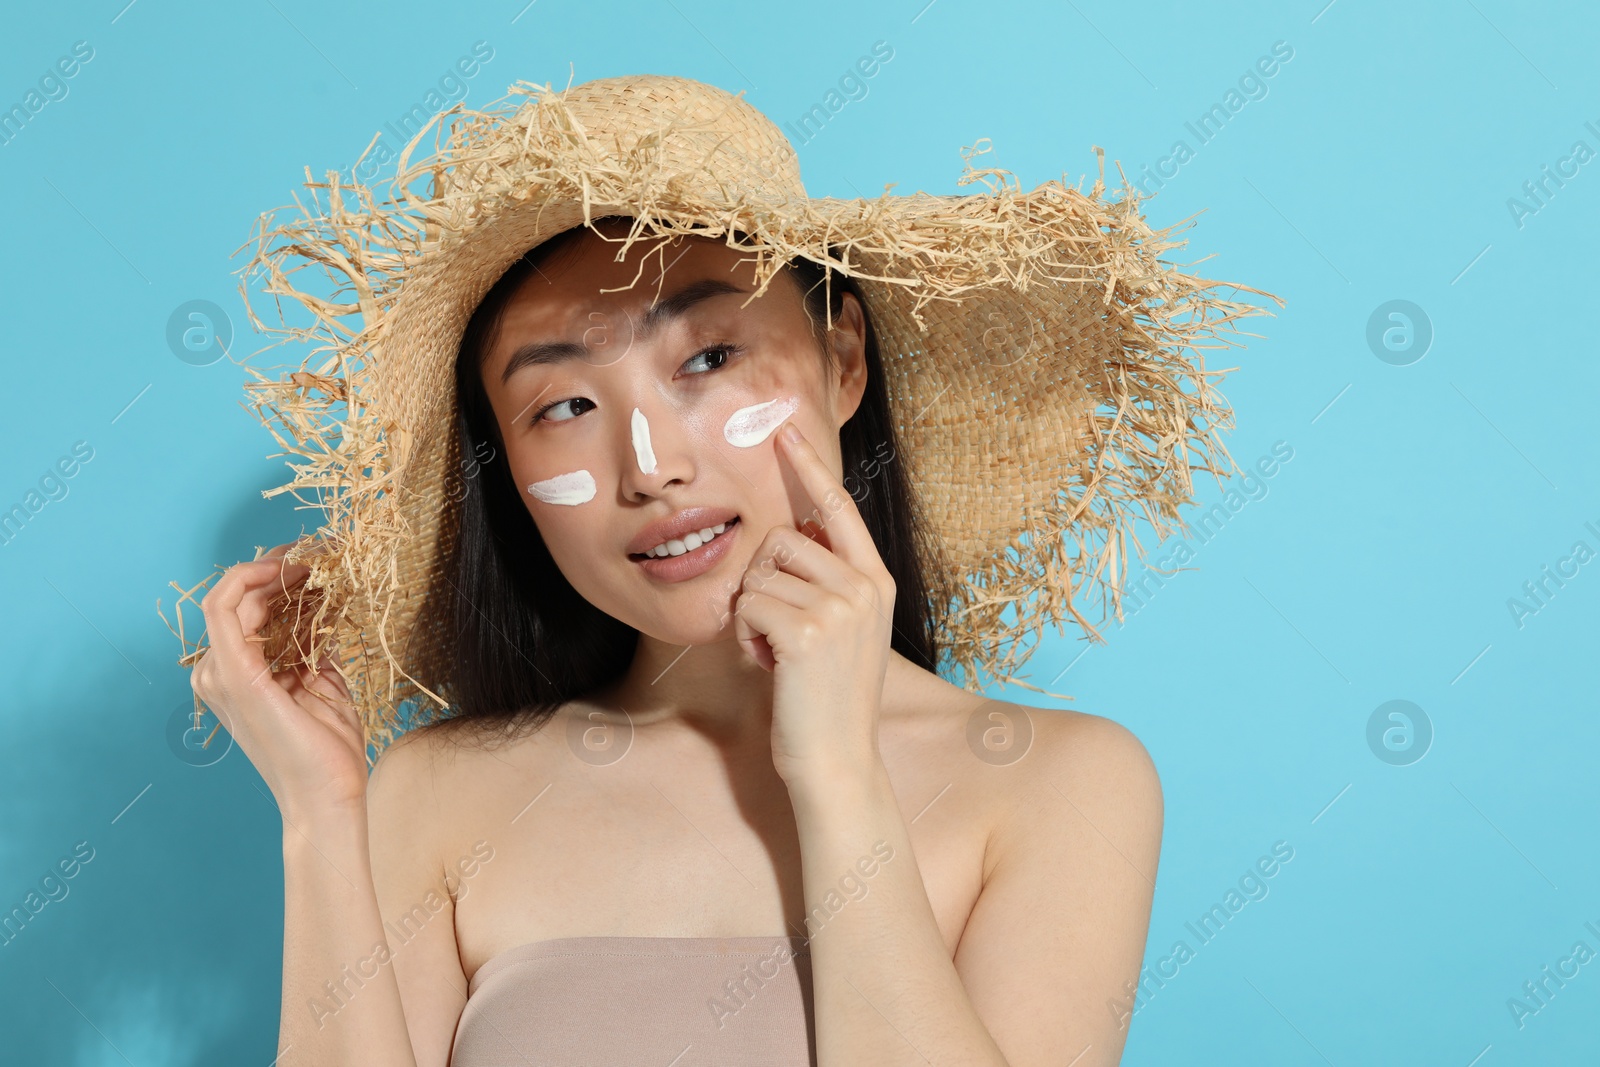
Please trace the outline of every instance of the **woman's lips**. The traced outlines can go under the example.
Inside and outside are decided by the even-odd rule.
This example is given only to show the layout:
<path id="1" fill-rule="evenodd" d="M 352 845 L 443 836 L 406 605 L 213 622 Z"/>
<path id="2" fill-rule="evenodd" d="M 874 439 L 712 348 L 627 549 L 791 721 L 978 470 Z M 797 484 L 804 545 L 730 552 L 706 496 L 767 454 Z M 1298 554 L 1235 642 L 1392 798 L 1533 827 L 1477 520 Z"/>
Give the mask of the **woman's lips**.
<path id="1" fill-rule="evenodd" d="M 630 559 L 654 579 L 670 583 L 680 582 L 697 576 L 711 569 L 725 556 L 731 543 L 737 538 L 743 523 L 736 517 L 725 526 L 724 532 L 699 547 L 676 556 L 656 557 L 637 555 L 630 555 Z"/>

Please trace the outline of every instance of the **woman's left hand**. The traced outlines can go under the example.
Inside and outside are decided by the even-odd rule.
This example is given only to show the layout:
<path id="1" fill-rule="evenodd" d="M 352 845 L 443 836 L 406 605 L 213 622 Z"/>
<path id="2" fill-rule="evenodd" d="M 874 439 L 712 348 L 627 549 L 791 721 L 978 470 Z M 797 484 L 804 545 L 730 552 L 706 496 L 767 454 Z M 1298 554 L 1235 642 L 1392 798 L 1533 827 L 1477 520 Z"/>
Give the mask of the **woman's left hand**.
<path id="1" fill-rule="evenodd" d="M 774 766 L 789 786 L 868 773 L 878 758 L 877 727 L 891 643 L 895 585 L 850 495 L 792 421 L 776 432 L 776 451 L 795 474 L 814 508 L 799 524 L 814 531 L 814 538 L 788 525 L 772 527 L 747 567 L 734 613 L 736 638 L 758 663 L 774 673 L 772 741 Z"/>

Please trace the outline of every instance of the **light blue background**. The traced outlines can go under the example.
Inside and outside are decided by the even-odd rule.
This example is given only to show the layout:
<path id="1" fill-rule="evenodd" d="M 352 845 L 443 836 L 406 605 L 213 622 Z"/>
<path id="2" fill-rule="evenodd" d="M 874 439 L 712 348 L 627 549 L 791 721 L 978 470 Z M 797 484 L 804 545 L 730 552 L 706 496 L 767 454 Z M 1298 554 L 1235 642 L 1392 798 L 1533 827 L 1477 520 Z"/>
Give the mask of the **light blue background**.
<path id="1" fill-rule="evenodd" d="M 1463 2 L 1291 4 L 808 3 L 774 15 L 734 2 L 429 4 L 346 5 L 287 0 L 231 5 L 115 0 L 13 11 L 0 42 L 0 106 L 10 106 L 78 39 L 92 43 L 94 57 L 0 154 L 7 254 L 0 261 L 6 359 L 0 506 L 11 506 L 79 439 L 95 456 L 1 553 L 5 751 L 0 763 L 0 903 L 7 911 L 80 839 L 96 856 L 0 956 L 7 1051 L 21 1063 L 268 1064 L 277 1034 L 282 914 L 279 815 L 242 753 L 200 770 L 173 758 L 162 731 L 190 687 L 154 606 L 171 588 L 315 526 L 315 515 L 258 495 L 286 477 L 267 436 L 238 406 L 245 374 L 227 360 L 199 368 L 176 359 L 164 340 L 168 314 L 188 299 L 216 300 L 234 317 L 237 354 L 253 351 L 229 260 L 259 212 L 289 201 L 304 172 L 342 167 L 479 39 L 495 50 L 466 99 L 480 106 L 518 78 L 553 83 L 638 72 L 683 74 L 738 90 L 781 123 L 798 117 L 880 38 L 895 56 L 799 155 L 813 195 L 957 191 L 961 147 L 985 136 L 1025 184 L 1095 175 L 1094 144 L 1134 176 L 1184 138 L 1196 154 L 1145 208 L 1159 226 L 1204 210 L 1180 259 L 1288 300 L 1246 350 L 1214 354 L 1238 419 L 1228 446 L 1242 468 L 1286 441 L 1294 455 L 1178 576 L 1097 647 L 1048 634 L 1032 677 L 1133 728 L 1162 771 L 1168 816 L 1147 960 L 1154 964 L 1278 840 L 1295 856 L 1135 1017 L 1125 1063 L 1545 1065 L 1595 1063 L 1600 962 L 1592 962 L 1519 1030 L 1505 1003 L 1600 924 L 1595 643 L 1600 563 L 1590 563 L 1519 629 L 1506 602 L 1600 523 L 1595 454 L 1595 245 L 1600 162 L 1590 162 L 1519 228 L 1506 204 L 1581 139 L 1600 150 L 1595 16 L 1572 5 Z M 1421 705 L 1436 733 L 1425 759 L 1406 767 L 1381 763 L 1365 740 L 1368 715 L 1391 698 Z M 1393 298 L 1421 304 L 1436 334 L 1421 362 L 1395 367 L 1367 347 L 1368 316 Z M 1280 40 L 1295 53 L 1208 145 L 1185 129 Z"/>

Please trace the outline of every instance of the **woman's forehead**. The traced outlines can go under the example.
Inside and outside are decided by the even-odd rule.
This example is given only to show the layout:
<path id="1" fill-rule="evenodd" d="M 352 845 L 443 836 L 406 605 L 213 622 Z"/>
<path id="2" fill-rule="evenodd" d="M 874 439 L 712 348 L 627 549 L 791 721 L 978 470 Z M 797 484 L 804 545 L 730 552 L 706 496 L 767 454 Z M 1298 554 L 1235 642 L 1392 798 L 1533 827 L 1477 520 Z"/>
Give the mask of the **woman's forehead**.
<path id="1" fill-rule="evenodd" d="M 620 263 L 614 259 L 619 243 L 605 241 L 586 231 L 571 247 L 531 273 L 508 302 L 502 320 L 502 336 L 533 331 L 556 335 L 589 330 L 597 321 L 640 322 L 656 303 L 699 281 L 712 280 L 726 283 L 748 294 L 757 288 L 754 256 L 710 238 L 684 237 L 671 241 L 637 241 Z M 758 298 L 743 307 L 746 313 L 758 313 L 776 303 Z M 713 305 L 726 309 L 740 307 L 742 299 Z M 704 314 L 705 303 L 694 309 Z"/>
<path id="2" fill-rule="evenodd" d="M 641 311 L 671 289 L 703 277 L 720 277 L 749 291 L 755 287 L 755 257 L 749 252 L 728 247 L 722 240 L 698 236 L 637 239 L 619 260 L 621 230 L 612 229 L 607 240 L 586 229 L 532 273 L 517 295 L 542 300 L 571 302 L 593 300 Z"/>

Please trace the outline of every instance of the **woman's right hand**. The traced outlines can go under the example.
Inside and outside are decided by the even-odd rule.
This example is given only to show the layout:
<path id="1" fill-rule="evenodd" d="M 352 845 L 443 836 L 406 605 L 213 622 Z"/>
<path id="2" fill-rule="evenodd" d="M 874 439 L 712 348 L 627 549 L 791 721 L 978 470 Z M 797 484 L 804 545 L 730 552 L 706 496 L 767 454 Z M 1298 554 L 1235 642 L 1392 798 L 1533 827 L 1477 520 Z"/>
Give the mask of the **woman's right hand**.
<path id="1" fill-rule="evenodd" d="M 330 659 L 324 658 L 315 675 L 301 665 L 272 674 L 259 642 L 250 640 L 267 620 L 270 600 L 304 581 L 310 570 L 305 564 L 284 564 L 281 558 L 293 543 L 274 547 L 260 559 L 231 566 L 200 601 L 209 637 L 209 648 L 192 670 L 192 688 L 232 735 L 273 793 L 282 814 L 291 825 L 325 815 L 340 815 L 364 806 L 368 774 L 363 730 L 345 682 Z"/>

